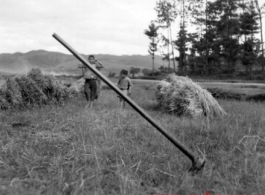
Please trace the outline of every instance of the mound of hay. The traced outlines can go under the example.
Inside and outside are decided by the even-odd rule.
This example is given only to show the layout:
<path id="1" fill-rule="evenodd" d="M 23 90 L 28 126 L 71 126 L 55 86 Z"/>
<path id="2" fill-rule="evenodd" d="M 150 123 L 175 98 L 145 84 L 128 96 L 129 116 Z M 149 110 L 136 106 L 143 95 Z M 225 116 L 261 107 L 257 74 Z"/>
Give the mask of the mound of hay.
<path id="1" fill-rule="evenodd" d="M 52 75 L 43 75 L 40 70 L 41 69 L 33 69 L 28 73 L 27 77 L 31 78 L 43 92 L 46 95 L 49 102 L 59 102 L 63 101 L 68 98 L 72 94 L 68 93 L 67 87 L 60 82 Z"/>
<path id="2" fill-rule="evenodd" d="M 16 77 L 15 80 L 17 83 L 20 89 L 20 92 L 22 96 L 22 102 L 23 106 L 27 106 L 31 104 L 43 104 L 47 102 L 47 97 L 34 81 L 30 78 L 26 76 L 22 76 L 20 77 Z"/>
<path id="3" fill-rule="evenodd" d="M 170 74 L 163 80 L 157 85 L 157 89 L 155 94 L 158 104 L 158 106 L 168 112 L 173 113 L 179 116 L 188 116 L 193 117 L 202 114 L 209 117 L 212 116 L 222 116 L 226 114 L 226 113 L 221 107 L 218 103 L 208 91 L 204 89 L 198 84 L 195 83 L 190 79 L 186 77 L 177 76 L 174 74 Z"/>
<path id="4" fill-rule="evenodd" d="M 54 103 L 61 104 L 66 100 L 71 97 L 71 93 L 67 89 L 67 87 L 63 85 L 51 75 L 43 75 L 40 69 L 33 69 L 25 76 L 18 76 L 13 78 L 9 78 L 6 83 L 1 86 L 0 91 L 0 109 L 7 109 L 17 107 L 27 107 L 31 105 L 37 104 L 38 105 L 50 103 Z"/>
<path id="5" fill-rule="evenodd" d="M 78 93 L 82 91 L 83 91 L 84 87 L 85 79 L 83 78 L 81 78 L 75 82 L 72 83 L 68 89 L 69 91 L 73 92 Z"/>
<path id="6" fill-rule="evenodd" d="M 1 89 L 0 87 L 0 110 L 5 110 L 10 108 L 10 104 L 8 102 L 6 98 L 6 85 L 4 85 L 4 87 L 3 85 Z"/>
<path id="7" fill-rule="evenodd" d="M 6 82 L 2 87 L 4 88 L 5 94 L 5 98 L 8 103 L 10 106 L 11 107 L 16 107 L 20 105 L 22 101 L 22 96 L 20 92 L 20 88 L 19 86 L 14 79 L 12 79 L 8 78 Z"/>

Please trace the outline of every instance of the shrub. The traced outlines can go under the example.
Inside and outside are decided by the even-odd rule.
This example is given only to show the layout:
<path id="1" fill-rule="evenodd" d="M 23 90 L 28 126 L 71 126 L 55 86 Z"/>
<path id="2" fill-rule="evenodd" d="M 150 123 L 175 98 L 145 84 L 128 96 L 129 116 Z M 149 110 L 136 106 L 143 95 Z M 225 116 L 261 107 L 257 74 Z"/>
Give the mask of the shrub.
<path id="1" fill-rule="evenodd" d="M 114 78 L 116 75 L 116 73 L 115 72 L 111 72 L 111 70 L 108 74 L 109 79 L 110 78 Z"/>
<path id="2" fill-rule="evenodd" d="M 244 100 L 246 95 L 233 92 L 225 91 L 221 89 L 217 88 L 208 88 L 207 90 L 211 93 L 214 98 L 221 99 L 237 100 L 239 101 Z"/>
<path id="3" fill-rule="evenodd" d="M 144 76 L 150 76 L 148 75 L 152 74 L 152 70 L 145 68 L 141 70 L 143 71 L 140 72 L 142 72 Z"/>
<path id="4" fill-rule="evenodd" d="M 249 101 L 255 101 L 260 102 L 261 101 L 265 101 L 265 94 L 258 94 L 254 95 L 250 95 L 246 97 L 246 100 Z"/>

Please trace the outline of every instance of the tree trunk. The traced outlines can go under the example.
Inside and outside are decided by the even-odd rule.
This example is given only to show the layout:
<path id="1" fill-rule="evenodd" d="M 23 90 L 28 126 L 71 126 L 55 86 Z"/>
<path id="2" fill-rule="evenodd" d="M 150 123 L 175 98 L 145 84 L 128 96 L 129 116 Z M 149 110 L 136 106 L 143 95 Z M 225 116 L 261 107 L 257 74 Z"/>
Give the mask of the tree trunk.
<path id="1" fill-rule="evenodd" d="M 261 34 L 260 32 L 261 36 L 261 40 L 262 52 L 262 63 L 261 61 L 262 65 L 261 63 L 262 67 L 262 77 L 263 81 L 265 78 L 264 63 L 264 48 L 263 43 L 264 45 L 263 41 L 263 37 L 262 22 L 262 18 L 260 10 L 259 9 L 260 22 L 260 26 Z"/>
<path id="2" fill-rule="evenodd" d="M 253 71 L 252 70 L 252 64 L 250 64 L 249 67 L 249 79 L 252 80 Z"/>
<path id="3" fill-rule="evenodd" d="M 257 0 L 255 0 L 256 6 L 259 14 L 260 24 L 260 31 L 261 39 L 262 55 L 262 59 L 261 63 L 262 69 L 262 77 L 263 81 L 265 79 L 264 64 L 264 50 L 263 43 L 264 45 L 263 40 L 263 35 L 262 20 L 262 15 L 261 10 L 259 6 L 259 4 Z"/>
<path id="4" fill-rule="evenodd" d="M 169 57 L 168 62 L 168 74 L 170 71 L 170 46 L 169 45 L 170 43 L 168 43 L 168 59 Z M 169 42 L 170 42 L 170 38 L 169 27 L 168 29 L 168 38 Z"/>
<path id="5" fill-rule="evenodd" d="M 185 55 L 185 48 L 186 50 L 185 46 L 186 42 L 185 37 L 186 39 L 185 28 L 185 9 L 184 0 L 182 2 L 183 6 L 182 4 L 183 12 L 183 17 L 182 15 L 183 20 L 182 22 L 183 30 L 183 36 L 182 34 L 183 38 L 183 53 L 182 66 L 184 70 L 184 75 L 188 74 L 187 73 L 186 65 L 185 60 L 186 56 Z"/>
<path id="6" fill-rule="evenodd" d="M 153 52 L 152 57 L 152 72 L 154 76 L 154 57 L 155 59 L 154 54 Z"/>
<path id="7" fill-rule="evenodd" d="M 172 43 L 172 36 L 171 25 L 169 26 L 170 30 L 170 38 L 172 49 L 173 60 L 173 64 L 174 72 L 176 72 L 175 63 L 174 51 L 174 47 Z"/>
<path id="8" fill-rule="evenodd" d="M 209 72 L 208 68 L 209 69 L 208 59 L 209 55 L 208 40 L 208 35 L 207 37 L 208 29 L 207 21 L 208 17 L 207 8 L 207 3 L 208 1 L 206 0 L 205 16 L 205 20 L 206 34 L 206 48 L 205 63 L 205 68 L 204 66 L 205 75 L 208 76 Z"/>

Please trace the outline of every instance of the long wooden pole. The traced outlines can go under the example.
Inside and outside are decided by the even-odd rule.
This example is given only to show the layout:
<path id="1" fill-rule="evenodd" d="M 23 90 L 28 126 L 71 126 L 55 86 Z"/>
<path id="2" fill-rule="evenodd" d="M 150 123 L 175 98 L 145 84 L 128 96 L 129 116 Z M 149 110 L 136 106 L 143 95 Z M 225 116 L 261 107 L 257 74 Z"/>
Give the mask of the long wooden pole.
<path id="1" fill-rule="evenodd" d="M 85 65 L 95 74 L 102 80 L 112 89 L 120 96 L 135 110 L 145 119 L 159 131 L 170 141 L 186 155 L 192 162 L 192 166 L 190 170 L 194 172 L 198 171 L 202 169 L 205 163 L 205 159 L 200 159 L 202 158 L 197 157 L 183 145 L 175 138 L 162 128 L 154 119 L 139 106 L 128 96 L 125 96 L 119 88 L 100 72 L 98 70 L 91 66 L 91 64 L 86 60 L 61 38 L 56 34 L 54 33 L 52 36 L 65 47 L 81 62 Z"/>

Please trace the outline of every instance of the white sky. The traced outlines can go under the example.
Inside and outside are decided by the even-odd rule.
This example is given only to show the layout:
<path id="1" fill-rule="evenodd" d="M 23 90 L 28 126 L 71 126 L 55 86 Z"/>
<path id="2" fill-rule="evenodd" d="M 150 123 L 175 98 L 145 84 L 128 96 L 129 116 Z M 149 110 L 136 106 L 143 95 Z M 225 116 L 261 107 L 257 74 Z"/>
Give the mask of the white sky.
<path id="1" fill-rule="evenodd" d="M 80 53 L 107 54 L 114 54 L 118 55 L 129 54 L 148 54 L 147 49 L 149 41 L 147 36 L 144 34 L 144 30 L 148 28 L 150 21 L 156 18 L 156 13 L 154 9 L 157 0 L 22 0 L 0 0 L 0 41 L 1 39 L 0 53 L 26 52 L 39 49 L 69 53 L 59 42 L 52 37 L 53 32 L 57 34 Z"/>
<path id="2" fill-rule="evenodd" d="M 59 42 L 52 37 L 52 33 L 56 33 L 61 37 L 69 44 L 80 53 L 89 54 L 104 54 L 125 55 L 140 54 L 144 55 L 148 54 L 147 49 L 149 42 L 148 36 L 144 35 L 144 30 L 148 28 L 150 21 L 156 19 L 156 13 L 154 9 L 157 0 L 22 0 L 0 0 L 0 53 L 28 52 L 32 50 L 42 49 L 50 51 L 57 51 L 65 53 L 69 53 Z M 265 0 L 259 0 L 262 4 Z"/>

